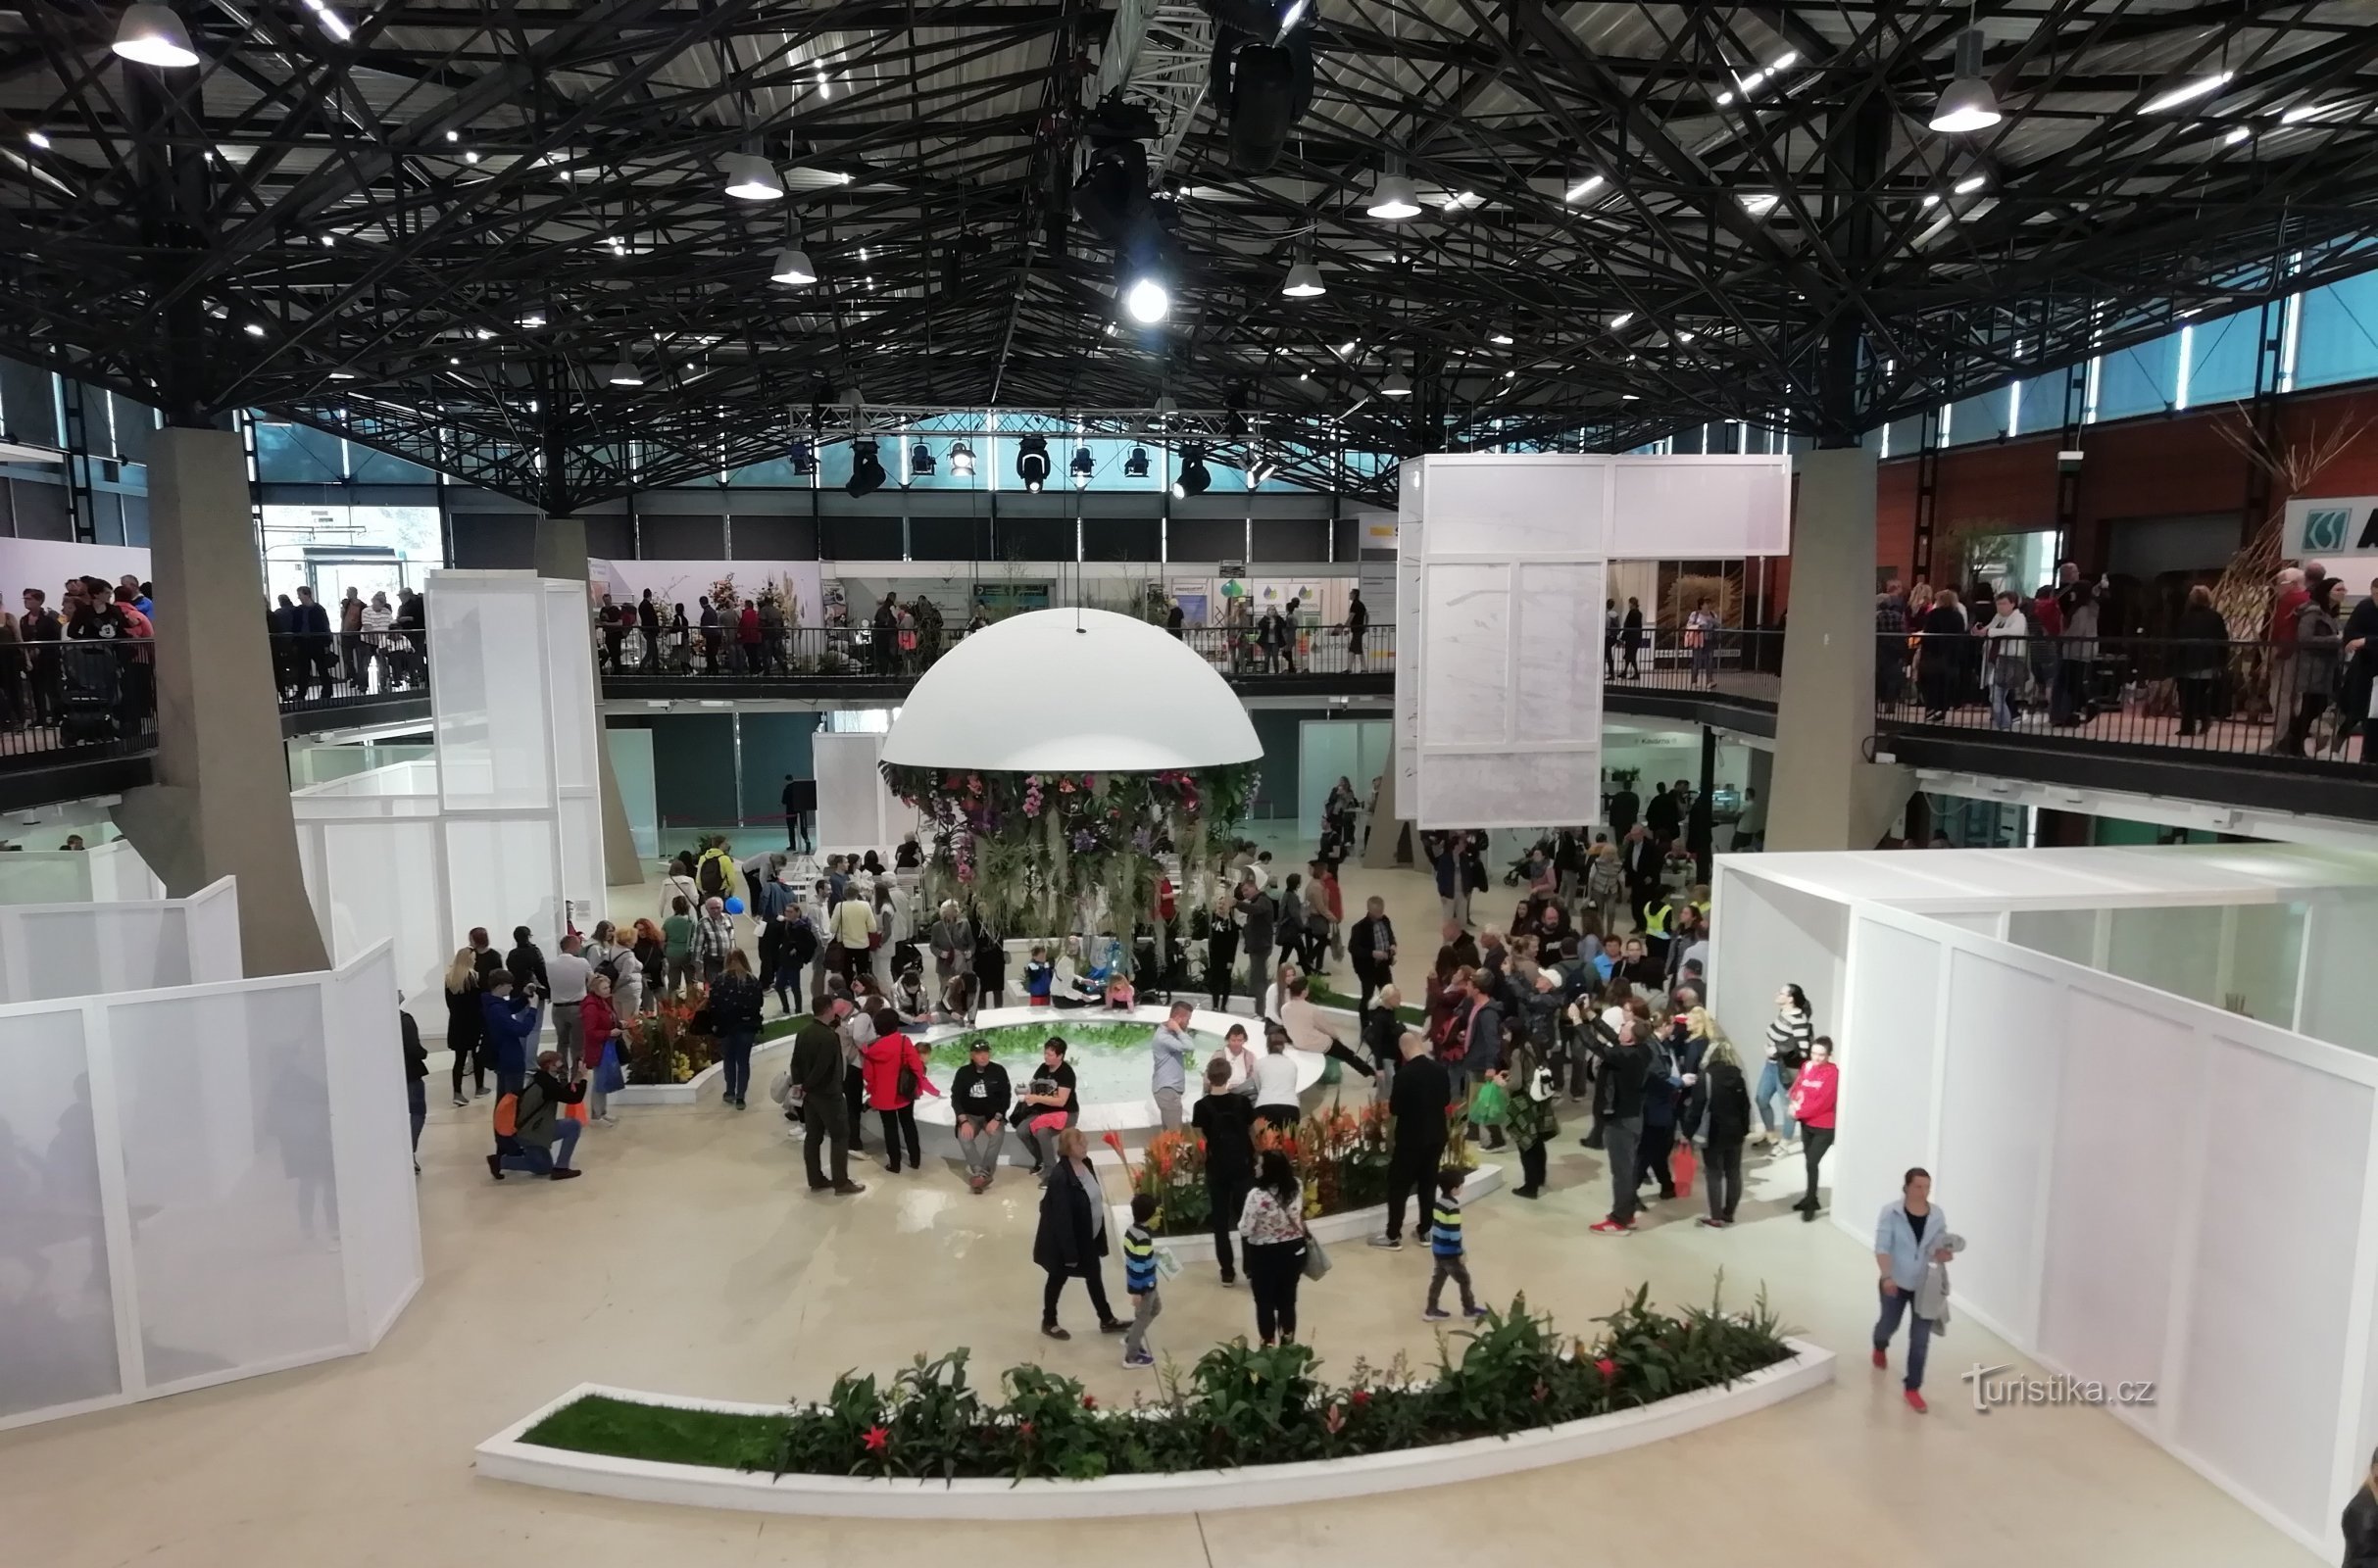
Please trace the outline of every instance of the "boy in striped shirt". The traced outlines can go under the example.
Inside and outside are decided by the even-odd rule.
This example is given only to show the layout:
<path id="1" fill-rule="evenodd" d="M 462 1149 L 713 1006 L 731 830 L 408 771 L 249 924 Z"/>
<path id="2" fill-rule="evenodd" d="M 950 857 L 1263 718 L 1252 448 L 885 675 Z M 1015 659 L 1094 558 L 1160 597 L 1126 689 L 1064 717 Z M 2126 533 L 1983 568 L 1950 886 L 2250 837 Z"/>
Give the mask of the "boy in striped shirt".
<path id="1" fill-rule="evenodd" d="M 1458 1285 L 1463 1315 L 1471 1320 L 1487 1316 L 1487 1310 L 1476 1302 L 1466 1263 L 1459 1193 L 1466 1173 L 1458 1166 L 1447 1165 L 1438 1174 L 1438 1192 L 1432 1214 L 1430 1244 L 1435 1265 L 1422 1317 L 1429 1322 L 1444 1321 L 1452 1315 L 1439 1306 L 1442 1290 L 1449 1278 Z"/>
<path id="2" fill-rule="evenodd" d="M 1151 1194 L 1135 1194 L 1132 1202 L 1132 1222 L 1122 1240 L 1126 1288 L 1135 1307 L 1123 1340 L 1123 1366 L 1136 1368 L 1154 1365 L 1155 1358 L 1145 1346 L 1147 1330 L 1161 1312 L 1155 1244 L 1148 1226 L 1156 1211 L 1156 1200 Z"/>

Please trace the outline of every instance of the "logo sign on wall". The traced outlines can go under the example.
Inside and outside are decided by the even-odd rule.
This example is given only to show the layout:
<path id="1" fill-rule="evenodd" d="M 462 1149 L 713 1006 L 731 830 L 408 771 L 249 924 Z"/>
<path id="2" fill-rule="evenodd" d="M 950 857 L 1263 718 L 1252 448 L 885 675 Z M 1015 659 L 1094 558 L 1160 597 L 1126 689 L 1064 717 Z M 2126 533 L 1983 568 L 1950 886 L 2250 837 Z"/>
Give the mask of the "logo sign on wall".
<path id="1" fill-rule="evenodd" d="M 2337 575 L 2339 562 L 2378 563 L 2378 496 L 2291 500 L 2286 507 L 2281 549 L 2283 557 L 2301 562 L 2318 561 Z"/>

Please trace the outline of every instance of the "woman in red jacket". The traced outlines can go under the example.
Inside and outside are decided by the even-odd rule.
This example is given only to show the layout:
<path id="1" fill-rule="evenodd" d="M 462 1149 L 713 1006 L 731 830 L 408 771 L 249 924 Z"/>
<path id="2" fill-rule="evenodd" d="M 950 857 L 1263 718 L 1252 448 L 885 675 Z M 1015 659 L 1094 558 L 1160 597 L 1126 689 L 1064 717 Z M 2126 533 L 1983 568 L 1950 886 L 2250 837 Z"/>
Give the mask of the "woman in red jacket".
<path id="1" fill-rule="evenodd" d="M 1828 1036 L 1816 1036 L 1811 1045 L 1808 1062 L 1803 1068 L 1789 1095 L 1790 1113 L 1800 1123 L 1807 1175 L 1807 1194 L 1796 1206 L 1805 1222 L 1813 1222 L 1819 1213 L 1818 1183 L 1820 1162 L 1834 1141 L 1839 1069 L 1833 1064 L 1833 1044 Z"/>
<path id="2" fill-rule="evenodd" d="M 587 995 L 578 1004 L 581 1023 L 582 1062 L 589 1085 L 588 1109 L 593 1120 L 605 1125 L 617 1125 L 607 1109 L 608 1095 L 600 1088 L 597 1073 L 607 1044 L 619 1030 L 617 1015 L 611 997 L 612 986 L 609 976 L 598 972 L 589 978 Z"/>
<path id="3" fill-rule="evenodd" d="M 900 1172 L 904 1142 L 910 1167 L 920 1168 L 921 1162 L 913 1105 L 917 1089 L 939 1098 L 941 1092 L 925 1077 L 924 1062 L 915 1044 L 901 1031 L 896 1014 L 886 1007 L 870 1015 L 877 1037 L 862 1050 L 862 1069 L 867 1098 L 879 1114 L 890 1172 Z"/>

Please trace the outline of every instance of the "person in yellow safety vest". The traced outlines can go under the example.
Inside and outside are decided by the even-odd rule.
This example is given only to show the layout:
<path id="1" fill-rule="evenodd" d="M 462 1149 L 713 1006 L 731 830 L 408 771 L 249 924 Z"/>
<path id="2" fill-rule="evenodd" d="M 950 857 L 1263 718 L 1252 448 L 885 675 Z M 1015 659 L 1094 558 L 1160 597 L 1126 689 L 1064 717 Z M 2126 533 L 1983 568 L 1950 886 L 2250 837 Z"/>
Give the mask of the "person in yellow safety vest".
<path id="1" fill-rule="evenodd" d="M 1669 942 L 1669 925 L 1674 909 L 1673 899 L 1663 891 L 1647 904 L 1643 935 L 1650 953 L 1654 958 L 1664 964 Z"/>

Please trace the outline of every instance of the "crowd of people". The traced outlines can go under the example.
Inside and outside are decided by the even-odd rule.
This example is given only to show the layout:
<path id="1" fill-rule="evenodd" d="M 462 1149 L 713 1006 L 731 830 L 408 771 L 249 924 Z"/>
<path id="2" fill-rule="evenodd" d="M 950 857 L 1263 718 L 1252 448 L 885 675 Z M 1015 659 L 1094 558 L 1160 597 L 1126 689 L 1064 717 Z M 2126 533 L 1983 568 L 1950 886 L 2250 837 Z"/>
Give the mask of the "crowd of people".
<path id="1" fill-rule="evenodd" d="M 46 589 L 26 588 L 20 593 L 21 613 L 0 612 L 0 730 L 12 733 L 54 728 L 63 743 L 86 744 L 139 731 L 155 712 L 153 598 L 150 585 L 127 573 L 113 584 L 98 576 L 68 577 L 54 606 Z"/>
<path id="2" fill-rule="evenodd" d="M 427 679 L 426 611 L 423 596 L 409 586 L 401 587 L 393 604 L 384 590 L 375 590 L 367 601 L 358 587 L 349 586 L 335 607 L 321 604 L 312 585 L 300 584 L 290 593 L 279 594 L 267 612 L 276 686 L 284 702 L 425 687 Z"/>

